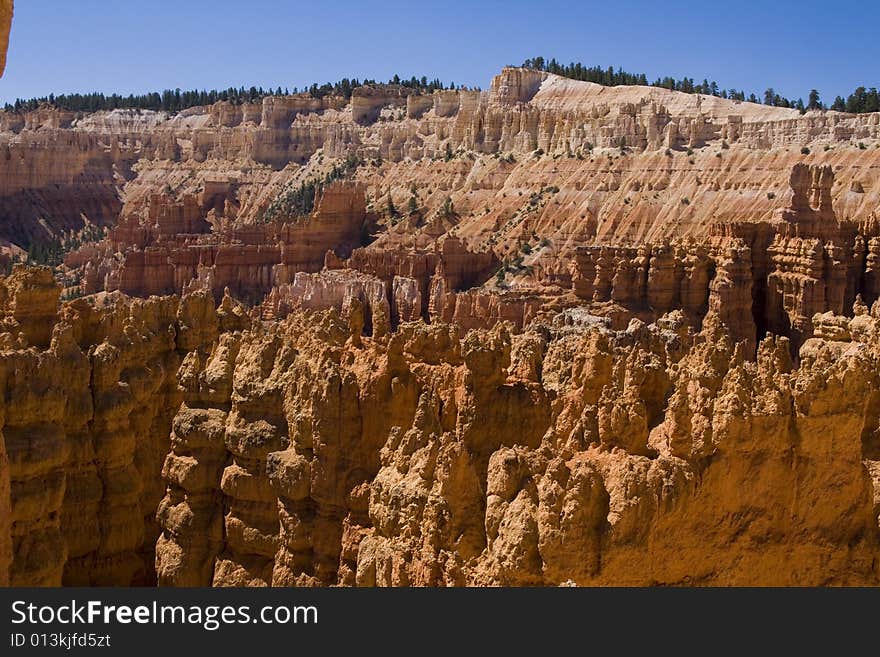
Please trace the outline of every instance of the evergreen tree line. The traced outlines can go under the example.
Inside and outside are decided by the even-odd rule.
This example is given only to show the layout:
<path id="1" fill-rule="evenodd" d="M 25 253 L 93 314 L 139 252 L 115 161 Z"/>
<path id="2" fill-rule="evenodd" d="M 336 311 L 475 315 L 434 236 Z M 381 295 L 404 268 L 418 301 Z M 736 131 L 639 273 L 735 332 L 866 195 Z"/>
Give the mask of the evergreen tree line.
<path id="1" fill-rule="evenodd" d="M 61 238 L 53 238 L 49 240 L 32 240 L 29 246 L 25 262 L 34 265 L 43 265 L 56 266 L 62 263 L 66 254 L 80 247 L 84 244 L 93 243 L 101 240 L 107 233 L 106 227 L 89 224 L 77 233 L 72 232 Z"/>
<path id="2" fill-rule="evenodd" d="M 267 95 L 283 95 L 291 92 L 280 88 L 265 90 L 261 87 L 239 88 L 231 88 L 223 90 L 197 90 L 183 91 L 178 89 L 124 96 L 117 94 L 106 95 L 100 92 L 53 95 L 25 100 L 19 98 L 12 104 L 6 103 L 5 110 L 18 112 L 34 110 L 42 104 L 77 112 L 92 112 L 101 110 L 130 109 L 165 111 L 175 113 L 196 106 L 212 104 L 219 101 L 230 101 L 235 104 L 258 101 Z"/>
<path id="3" fill-rule="evenodd" d="M 60 240 L 56 239 L 50 241 L 41 243 L 32 243 L 28 250 L 26 263 L 35 265 L 42 265 L 57 266 L 62 262 L 67 250 Z"/>
<path id="4" fill-rule="evenodd" d="M 876 88 L 867 89 L 860 86 L 844 100 L 841 96 L 837 96 L 831 106 L 831 109 L 853 113 L 876 112 L 880 111 L 880 94 Z"/>
<path id="5" fill-rule="evenodd" d="M 365 79 L 361 82 L 356 78 L 352 79 L 345 78 L 335 83 L 326 83 L 322 85 L 313 84 L 305 90 L 313 97 L 320 98 L 329 95 L 341 96 L 350 99 L 353 89 L 359 86 L 381 84 L 373 79 Z M 447 87 L 438 77 L 430 81 L 425 75 L 417 79 L 414 75 L 409 79 L 404 79 L 396 74 L 388 81 L 388 85 L 397 85 L 418 90 L 423 93 L 431 93 L 436 90 L 455 89 L 455 83 L 451 82 Z"/>
<path id="6" fill-rule="evenodd" d="M 257 101 L 268 95 L 287 95 L 301 93 L 297 86 L 292 89 L 278 87 L 274 89 L 253 86 L 218 90 L 193 90 L 169 89 L 159 92 L 125 96 L 117 94 L 106 95 L 100 92 L 65 94 L 14 100 L 14 104 L 6 103 L 3 109 L 16 112 L 33 111 L 43 104 L 75 112 L 93 112 L 102 110 L 131 109 L 162 111 L 176 113 L 191 107 L 209 105 L 219 101 L 227 101 L 237 104 Z M 367 84 L 378 84 L 375 80 L 367 79 L 363 80 L 344 78 L 336 83 L 314 84 L 301 91 L 317 98 L 333 94 L 350 98 L 354 88 Z M 427 93 L 455 87 L 454 82 L 448 87 L 438 79 L 429 80 L 424 76 L 418 79 L 414 76 L 407 80 L 396 75 L 387 83 L 397 84 Z"/>
<path id="7" fill-rule="evenodd" d="M 99 92 L 53 95 L 15 100 L 14 104 L 6 103 L 3 109 L 16 112 L 33 111 L 43 104 L 75 112 L 93 112 L 102 110 L 131 109 L 162 111 L 174 113 L 196 106 L 209 105 L 219 101 L 228 101 L 237 104 L 258 101 L 269 95 L 287 95 L 303 92 L 317 99 L 333 94 L 349 99 L 357 86 L 380 84 L 372 79 L 344 78 L 334 83 L 314 84 L 301 90 L 297 88 L 232 87 L 221 90 L 189 90 L 173 89 L 136 95 L 104 94 Z M 554 59 L 546 60 L 542 57 L 533 57 L 522 62 L 524 67 L 541 70 L 572 79 L 597 83 L 607 86 L 628 85 L 654 86 L 689 93 L 696 93 L 773 106 L 799 109 L 803 112 L 809 109 L 828 109 L 821 101 L 818 90 L 811 90 L 806 105 L 802 99 L 792 100 L 780 95 L 772 88 L 766 89 L 761 99 L 753 93 L 748 95 L 742 90 L 720 88 L 716 82 L 705 79 L 700 83 L 689 77 L 678 79 L 667 76 L 650 82 L 645 74 L 630 73 L 620 68 L 593 66 L 586 66 L 580 63 L 561 64 Z M 859 87 L 846 98 L 837 95 L 829 109 L 852 113 L 880 112 L 880 94 L 876 88 Z M 452 81 L 448 86 L 437 78 L 430 80 L 425 76 L 405 79 L 395 75 L 387 82 L 418 90 L 423 93 L 457 88 Z"/>
<path id="8" fill-rule="evenodd" d="M 792 100 L 780 95 L 772 88 L 768 88 L 760 99 L 753 93 L 746 95 L 745 91 L 732 88 L 723 90 L 716 82 L 705 79 L 700 83 L 691 78 L 676 79 L 668 76 L 649 82 L 646 75 L 627 72 L 620 68 L 593 66 L 585 66 L 580 63 L 561 64 L 554 59 L 546 60 L 542 57 L 535 57 L 525 60 L 522 66 L 544 71 L 576 80 L 593 82 L 607 86 L 628 85 L 654 86 L 687 93 L 695 93 L 748 102 L 757 103 L 779 107 L 794 108 L 804 112 L 810 109 L 828 109 L 821 101 L 819 92 L 814 89 L 810 91 L 807 104 L 801 99 Z M 876 88 L 859 87 L 845 99 L 837 96 L 829 109 L 853 113 L 875 112 L 880 110 L 880 99 Z"/>

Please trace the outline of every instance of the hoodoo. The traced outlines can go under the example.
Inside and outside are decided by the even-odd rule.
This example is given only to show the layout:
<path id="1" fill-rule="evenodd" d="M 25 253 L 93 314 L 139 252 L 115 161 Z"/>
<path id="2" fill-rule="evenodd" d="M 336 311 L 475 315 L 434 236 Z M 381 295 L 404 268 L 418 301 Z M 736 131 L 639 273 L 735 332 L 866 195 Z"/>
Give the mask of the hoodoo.
<path id="1" fill-rule="evenodd" d="M 372 83 L 322 92 L 260 95 L 182 108 L 75 110 L 57 101 L 0 113 L 0 306 L 0 584 L 221 586 L 358 585 L 878 585 L 880 575 L 880 113 L 787 108 L 636 84 L 606 87 L 537 68 L 505 67 L 485 90 Z M 0 1 L 0 46 L 5 42 L 12 3 Z"/>

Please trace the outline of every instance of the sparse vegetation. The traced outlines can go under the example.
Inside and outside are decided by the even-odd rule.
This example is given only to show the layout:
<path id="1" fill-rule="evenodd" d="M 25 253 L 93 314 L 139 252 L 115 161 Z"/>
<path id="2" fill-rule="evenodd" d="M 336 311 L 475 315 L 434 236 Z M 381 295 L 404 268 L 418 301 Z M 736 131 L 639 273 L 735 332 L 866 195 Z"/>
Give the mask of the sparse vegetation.
<path id="1" fill-rule="evenodd" d="M 450 217 L 455 215 L 455 209 L 451 197 L 447 196 L 444 201 L 440 211 L 441 215 L 445 217 Z"/>
<path id="2" fill-rule="evenodd" d="M 24 257 L 24 262 L 31 265 L 44 265 L 54 267 L 62 263 L 66 254 L 79 248 L 83 245 L 100 241 L 107 233 L 106 228 L 93 224 L 89 224 L 77 232 L 71 232 L 63 237 L 57 237 L 48 241 L 32 240 Z"/>
<path id="3" fill-rule="evenodd" d="M 324 186 L 338 180 L 349 177 L 363 162 L 359 157 L 351 155 L 341 163 L 336 165 L 321 180 L 309 179 L 292 188 L 285 189 L 274 199 L 262 216 L 263 222 L 268 222 L 278 218 L 286 219 L 309 215 L 313 210 L 317 192 Z"/>
<path id="4" fill-rule="evenodd" d="M 389 191 L 386 198 L 386 213 L 390 218 L 395 218 L 400 214 L 394 205 L 390 190 Z"/>

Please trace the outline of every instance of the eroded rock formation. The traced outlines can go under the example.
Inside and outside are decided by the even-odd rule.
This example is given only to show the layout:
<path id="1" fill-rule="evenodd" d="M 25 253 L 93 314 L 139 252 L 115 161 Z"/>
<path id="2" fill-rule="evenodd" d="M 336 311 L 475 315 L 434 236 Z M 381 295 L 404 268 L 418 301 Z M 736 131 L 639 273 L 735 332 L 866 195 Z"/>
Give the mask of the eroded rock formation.
<path id="1" fill-rule="evenodd" d="M 608 88 L 511 67 L 495 78 L 489 91 L 461 90 L 422 95 L 401 86 L 356 88 L 351 98 L 267 97 L 260 103 L 193 108 L 175 115 L 121 111 L 79 115 L 51 109 L 0 114 L 0 205 L 10 252 L 46 235 L 76 241 L 56 270 L 13 267 L 0 289 L 0 585 L 487 585 L 880 584 L 880 197 L 878 116 L 795 111 L 642 87 Z"/>
<path id="2" fill-rule="evenodd" d="M 0 77 L 3 73 L 6 65 L 6 58 L 9 40 L 9 36 L 13 14 L 13 0 L 0 0 Z"/>
<path id="3" fill-rule="evenodd" d="M 216 308 L 210 292 L 137 301 L 109 293 L 57 306 L 57 290 L 42 271 L 18 269 L 4 284 L 3 441 L 9 463 L 13 584 L 313 585 L 614 584 L 878 584 L 880 425 L 877 397 L 880 356 L 880 305 L 858 304 L 852 319 L 829 312 L 812 318 L 813 331 L 793 360 L 787 338 L 762 339 L 753 360 L 711 314 L 696 334 L 681 311 L 668 312 L 650 326 L 634 318 L 623 331 L 576 308 L 516 335 L 504 324 L 465 333 L 452 323 L 402 322 L 395 331 L 364 337 L 365 305 L 352 302 L 344 311 L 294 312 L 281 322 L 262 322 L 226 295 Z"/>
<path id="4" fill-rule="evenodd" d="M 704 234 L 713 219 L 757 221 L 782 206 L 767 194 L 782 196 L 791 166 L 800 160 L 833 163 L 839 184 L 831 194 L 853 222 L 869 219 L 877 206 L 876 146 L 880 138 L 880 116 L 783 109 L 650 87 L 606 87 L 508 67 L 493 79 L 488 91 L 454 90 L 422 96 L 390 85 L 356 88 L 350 101 L 342 97 L 274 96 L 237 106 L 224 102 L 175 114 L 128 110 L 81 115 L 45 107 L 29 113 L 0 113 L 0 207 L 7 218 L 0 237 L 26 249 L 31 242 L 60 237 L 89 225 L 113 225 L 124 205 L 136 210 L 167 185 L 177 197 L 223 187 L 230 217 L 256 222 L 276 195 L 292 182 L 324 176 L 330 161 L 356 156 L 372 164 L 356 174 L 374 200 L 391 195 L 402 208 L 414 186 L 426 210 L 438 209 L 449 195 L 462 215 L 462 235 L 476 246 L 494 235 L 497 248 L 512 247 L 533 231 L 555 242 L 592 239 L 641 240 Z M 561 190 L 549 203 L 523 211 L 528 195 L 547 185 Z"/>

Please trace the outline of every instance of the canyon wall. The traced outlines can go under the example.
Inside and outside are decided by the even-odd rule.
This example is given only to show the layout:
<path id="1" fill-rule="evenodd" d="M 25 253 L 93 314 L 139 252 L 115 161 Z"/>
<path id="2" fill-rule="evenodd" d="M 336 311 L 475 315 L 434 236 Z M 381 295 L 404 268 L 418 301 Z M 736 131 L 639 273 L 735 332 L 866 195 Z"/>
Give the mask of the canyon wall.
<path id="1" fill-rule="evenodd" d="M 59 307 L 59 288 L 48 270 L 17 270 L 3 282 L 5 304 L 3 374 L 4 396 L 3 433 L 11 483 L 10 532 L 14 554 L 9 582 L 13 585 L 122 585 L 150 583 L 156 531 L 155 508 L 164 491 L 159 480 L 164 452 L 168 450 L 170 421 L 180 397 L 175 379 L 180 360 L 178 344 L 193 344 L 195 318 L 180 315 L 176 298 L 131 301 L 119 295 L 105 295 Z M 185 314 L 195 297 L 182 306 Z M 206 300 L 213 315 L 213 300 Z"/>
<path id="2" fill-rule="evenodd" d="M 784 109 L 650 87 L 607 87 L 509 67 L 493 79 L 489 91 L 440 91 L 424 96 L 388 85 L 358 88 L 350 100 L 340 97 L 270 96 L 257 103 L 196 107 L 174 114 L 120 109 L 84 115 L 45 107 L 29 113 L 0 112 L 0 182 L 0 207 L 6 217 L 0 237 L 20 247 L 55 238 L 89 225 L 113 225 L 125 206 L 133 212 L 146 206 L 151 195 L 168 188 L 178 197 L 222 184 L 232 218 L 257 222 L 274 198 L 291 184 L 324 177 L 333 161 L 355 156 L 369 163 L 354 174 L 376 201 L 389 195 L 403 208 L 414 187 L 423 208 L 431 212 L 451 196 L 461 218 L 460 234 L 474 247 L 493 238 L 499 255 L 533 233 L 560 243 L 595 239 L 640 241 L 704 234 L 712 221 L 758 221 L 781 207 L 774 197 L 784 193 L 789 169 L 797 162 L 833 165 L 838 180 L 832 198 L 854 222 L 874 217 L 880 192 L 877 171 L 880 115 Z M 531 193 L 551 187 L 560 190 L 533 207 L 525 206 Z"/>
<path id="3" fill-rule="evenodd" d="M 253 304 L 262 303 L 262 317 L 279 320 L 295 308 L 334 309 L 343 313 L 352 299 L 363 305 L 367 313 L 366 332 L 372 334 L 374 319 L 392 330 L 402 321 L 418 319 L 454 323 L 463 329 L 487 328 L 506 320 L 519 332 L 536 320 L 548 321 L 566 307 L 586 307 L 621 330 L 634 317 L 650 323 L 671 310 L 681 310 L 697 330 L 709 312 L 717 316 L 752 358 L 759 339 L 769 332 L 790 338 L 793 356 L 809 334 L 812 316 L 827 311 L 848 315 L 857 299 L 870 306 L 880 295 L 876 270 L 880 225 L 872 220 L 859 223 L 837 217 L 832 194 L 836 178 L 832 167 L 796 163 L 790 171 L 787 190 L 779 192 L 782 207 L 759 221 L 713 221 L 702 240 L 691 236 L 636 244 L 609 240 L 521 241 L 516 258 L 501 258 L 493 247 L 476 247 L 460 234 L 459 216 L 435 216 L 430 220 L 417 210 L 395 224 L 382 226 L 364 204 L 364 185 L 338 181 L 318 190 L 315 210 L 310 216 L 252 224 L 216 218 L 215 188 L 176 202 L 161 194 L 152 195 L 144 217 L 126 216 L 103 240 L 68 254 L 65 265 L 77 276 L 79 293 L 118 290 L 140 296 L 208 289 L 218 300 L 226 291 Z M 531 195 L 530 205 L 540 205 L 547 188 Z"/>
<path id="4" fill-rule="evenodd" d="M 460 89 L 424 94 L 389 84 L 356 88 L 351 99 L 303 94 L 165 113 L 122 110 L 85 114 L 53 109 L 0 113 L 0 246 L 5 264 L 35 243 L 63 243 L 64 259 L 52 269 L 13 266 L 0 287 L 0 585 L 683 585 L 687 584 L 878 585 L 880 576 L 880 115 L 797 111 L 646 87 L 603 87 L 525 69 L 505 68 L 486 91 Z"/>
<path id="5" fill-rule="evenodd" d="M 280 322 L 261 322 L 226 295 L 216 307 L 210 292 L 137 301 L 113 292 L 57 305 L 58 289 L 46 270 L 17 270 L 3 282 L 3 442 L 11 472 L 12 585 L 96 584 L 229 585 L 863 584 L 880 584 L 880 397 L 880 304 L 857 306 L 852 319 L 829 313 L 812 317 L 812 331 L 793 360 L 787 338 L 764 338 L 752 360 L 711 314 L 697 334 L 677 310 L 649 325 L 635 319 L 622 331 L 576 308 L 516 335 L 503 323 L 464 334 L 456 325 L 403 321 L 395 331 L 364 337 L 364 307 L 354 302 L 345 311 L 296 311 Z"/>

